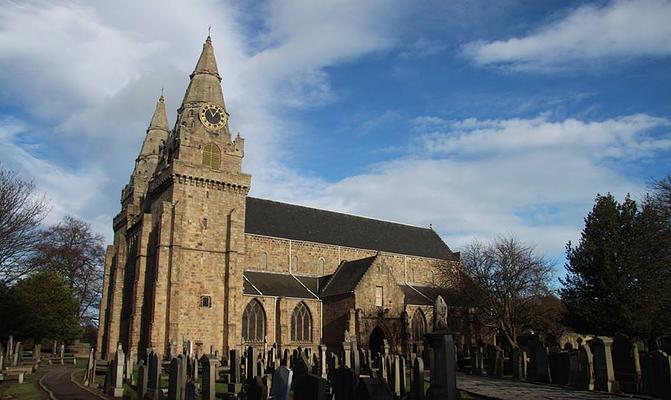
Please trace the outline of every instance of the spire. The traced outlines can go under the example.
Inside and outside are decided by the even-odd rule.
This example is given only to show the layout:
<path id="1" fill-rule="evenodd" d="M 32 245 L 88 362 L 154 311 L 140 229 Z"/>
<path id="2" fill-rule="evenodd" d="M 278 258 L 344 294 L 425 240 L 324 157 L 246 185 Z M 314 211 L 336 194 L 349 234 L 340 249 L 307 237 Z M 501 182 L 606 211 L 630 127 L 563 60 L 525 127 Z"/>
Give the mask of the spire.
<path id="1" fill-rule="evenodd" d="M 169 128 L 167 118 L 163 93 L 163 88 L 161 95 L 156 105 L 156 107 L 150 123 L 148 129 L 149 130 L 155 130 L 153 129 L 168 131 Z"/>
<path id="2" fill-rule="evenodd" d="M 203 49 L 191 77 L 197 74 L 210 74 L 216 76 L 220 81 L 221 79 L 218 70 L 213 48 L 211 38 L 208 33 L 205 43 L 203 45 Z"/>
<path id="3" fill-rule="evenodd" d="M 185 94 L 180 110 L 183 110 L 185 106 L 198 106 L 203 103 L 211 103 L 219 105 L 225 109 L 223 94 L 221 86 L 221 78 L 218 72 L 217 64 L 212 43 L 211 37 L 208 35 L 197 63 L 193 72 L 190 76 L 191 80 Z"/>

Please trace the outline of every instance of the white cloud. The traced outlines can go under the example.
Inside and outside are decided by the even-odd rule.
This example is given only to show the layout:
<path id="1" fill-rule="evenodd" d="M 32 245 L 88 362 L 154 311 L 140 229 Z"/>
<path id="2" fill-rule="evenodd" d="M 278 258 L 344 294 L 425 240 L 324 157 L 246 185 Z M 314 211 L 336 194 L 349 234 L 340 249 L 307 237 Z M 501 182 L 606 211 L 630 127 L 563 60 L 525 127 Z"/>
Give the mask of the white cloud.
<path id="1" fill-rule="evenodd" d="M 635 195 L 643 192 L 644 188 L 640 182 L 627 176 L 618 166 L 630 159 L 649 158 L 668 153 L 671 148 L 670 120 L 645 115 L 631 115 L 599 121 L 584 121 L 573 119 L 550 121 L 545 116 L 529 119 L 483 120 L 473 119 L 450 121 L 431 116 L 417 118 L 413 122 L 420 138 L 412 156 L 377 164 L 366 173 L 323 186 L 316 204 L 354 213 L 427 226 L 431 223 L 454 249 L 474 238 L 489 239 L 496 233 L 514 232 L 522 239 L 538 244 L 539 250 L 552 257 L 560 256 L 567 241 L 577 239 L 585 215 L 591 208 L 596 193 L 612 192 L 620 198 L 629 192 Z"/>
<path id="2" fill-rule="evenodd" d="M 286 117 L 287 108 L 323 105 L 337 98 L 325 68 L 353 60 L 369 53 L 388 49 L 394 42 L 393 26 L 398 11 L 395 5 L 385 1 L 334 0 L 330 2 L 297 1 L 267 4 L 259 19 L 263 32 L 249 30 L 239 22 L 248 20 L 249 10 L 241 8 L 240 3 L 203 0 L 186 3 L 175 0 L 138 2 L 130 0 L 116 2 L 40 1 L 5 3 L 0 12 L 0 110 L 19 110 L 25 123 L 21 134 L 0 136 L 4 163 L 12 165 L 35 178 L 50 194 L 57 210 L 71 210 L 103 227 L 109 239 L 111 224 L 98 223 L 118 211 L 119 192 L 127 180 L 161 87 L 165 87 L 170 120 L 174 120 L 174 110 L 178 107 L 210 24 L 228 109 L 231 114 L 232 129 L 248 139 L 245 169 L 254 175 L 254 194 L 285 200 L 309 196 L 322 182 L 317 178 L 305 177 L 287 167 L 287 160 L 294 155 L 287 150 L 299 129 L 296 122 Z M 22 139 L 29 136 L 35 146 Z"/>
<path id="3" fill-rule="evenodd" d="M 478 65 L 495 65 L 519 69 L 542 70 L 571 67 L 581 63 L 608 60 L 625 60 L 642 57 L 668 57 L 671 53 L 671 2 L 664 0 L 616 0 L 602 6 L 592 4 L 580 6 L 561 18 L 551 22 L 524 36 L 501 40 L 472 42 L 463 47 L 463 53 Z"/>

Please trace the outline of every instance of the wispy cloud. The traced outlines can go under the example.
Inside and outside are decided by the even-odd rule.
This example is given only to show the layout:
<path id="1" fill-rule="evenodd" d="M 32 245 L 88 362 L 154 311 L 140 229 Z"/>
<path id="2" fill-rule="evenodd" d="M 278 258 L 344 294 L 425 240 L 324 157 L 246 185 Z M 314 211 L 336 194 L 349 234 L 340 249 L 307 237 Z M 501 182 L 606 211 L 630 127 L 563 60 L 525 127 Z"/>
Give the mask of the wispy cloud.
<path id="1" fill-rule="evenodd" d="M 616 0 L 603 5 L 590 4 L 581 6 L 523 36 L 500 40 L 470 42 L 463 47 L 463 54 L 476 64 L 486 66 L 498 66 L 515 69 L 543 71 L 570 68 L 587 63 L 617 60 L 626 60 L 643 57 L 667 57 L 671 55 L 671 2 L 664 0 Z"/>

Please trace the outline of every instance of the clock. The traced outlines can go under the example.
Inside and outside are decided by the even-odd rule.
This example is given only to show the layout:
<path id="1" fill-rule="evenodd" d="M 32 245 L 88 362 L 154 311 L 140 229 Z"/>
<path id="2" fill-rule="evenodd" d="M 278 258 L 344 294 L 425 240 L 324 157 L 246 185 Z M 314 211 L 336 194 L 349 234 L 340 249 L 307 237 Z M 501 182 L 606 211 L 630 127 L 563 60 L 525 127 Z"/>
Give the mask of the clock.
<path id="1" fill-rule="evenodd" d="M 199 118 L 204 127 L 211 130 L 219 129 L 225 126 L 227 122 L 228 116 L 223 108 L 215 104 L 206 104 L 200 109 L 199 114 Z"/>

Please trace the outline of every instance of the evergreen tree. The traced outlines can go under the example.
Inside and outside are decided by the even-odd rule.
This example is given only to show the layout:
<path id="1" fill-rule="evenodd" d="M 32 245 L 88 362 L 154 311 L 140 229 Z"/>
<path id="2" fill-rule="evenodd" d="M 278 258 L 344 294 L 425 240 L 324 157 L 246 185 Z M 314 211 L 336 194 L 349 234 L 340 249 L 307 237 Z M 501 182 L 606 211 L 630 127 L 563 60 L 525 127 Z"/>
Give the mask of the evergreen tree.
<path id="1" fill-rule="evenodd" d="M 559 290 L 567 312 L 567 324 L 579 332 L 612 335 L 619 333 L 633 334 L 636 307 L 632 302 L 632 297 L 636 292 L 636 275 L 632 269 L 635 258 L 634 251 L 636 234 L 635 229 L 637 206 L 628 196 L 622 204 L 618 203 L 610 193 L 604 196 L 598 195 L 592 210 L 586 218 L 580 241 L 577 247 L 567 244 L 567 276 L 562 280 L 563 288 Z"/>

